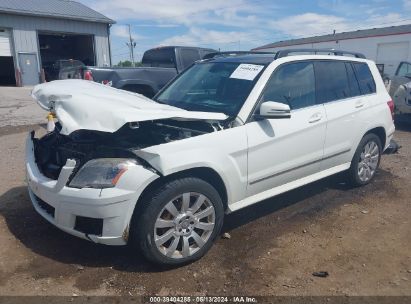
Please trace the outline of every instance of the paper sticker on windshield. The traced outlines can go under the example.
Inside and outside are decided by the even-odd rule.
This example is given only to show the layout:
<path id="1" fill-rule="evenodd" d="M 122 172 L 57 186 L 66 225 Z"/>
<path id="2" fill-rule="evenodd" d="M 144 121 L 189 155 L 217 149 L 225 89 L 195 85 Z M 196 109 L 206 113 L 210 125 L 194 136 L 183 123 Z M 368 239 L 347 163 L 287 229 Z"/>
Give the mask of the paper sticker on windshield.
<path id="1" fill-rule="evenodd" d="M 263 68 L 265 66 L 260 65 L 248 64 L 240 64 L 235 71 L 231 74 L 230 78 L 232 78 L 248 80 L 252 81 L 258 74 Z"/>

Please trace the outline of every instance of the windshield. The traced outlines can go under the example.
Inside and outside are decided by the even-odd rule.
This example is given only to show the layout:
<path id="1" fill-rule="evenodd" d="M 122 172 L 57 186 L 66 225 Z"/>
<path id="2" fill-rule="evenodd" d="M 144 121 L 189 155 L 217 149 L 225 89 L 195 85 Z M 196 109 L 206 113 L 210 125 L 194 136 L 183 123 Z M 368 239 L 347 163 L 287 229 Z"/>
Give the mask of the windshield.
<path id="1" fill-rule="evenodd" d="M 155 98 L 158 102 L 193 111 L 220 112 L 234 117 L 239 111 L 265 67 L 264 65 L 247 64 L 236 62 L 203 62 L 194 65 L 182 74 Z"/>

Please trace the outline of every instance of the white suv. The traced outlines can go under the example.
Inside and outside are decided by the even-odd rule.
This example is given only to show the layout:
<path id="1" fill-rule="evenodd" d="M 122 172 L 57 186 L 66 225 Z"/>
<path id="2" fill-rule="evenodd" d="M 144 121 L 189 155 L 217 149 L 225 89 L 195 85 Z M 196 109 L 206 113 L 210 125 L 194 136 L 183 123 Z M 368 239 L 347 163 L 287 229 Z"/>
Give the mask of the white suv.
<path id="1" fill-rule="evenodd" d="M 225 214 L 235 211 L 276 195 L 339 172 L 346 171 L 348 180 L 354 185 L 368 184 L 377 170 L 382 152 L 387 148 L 394 132 L 393 105 L 375 64 L 365 59 L 338 55 L 305 55 L 285 56 L 251 53 L 247 54 L 225 54 L 197 62 L 170 83 L 151 100 L 140 95 L 81 80 L 56 81 L 34 87 L 32 95 L 42 107 L 54 113 L 58 120 L 55 130 L 40 138 L 31 133 L 27 141 L 26 167 L 29 193 L 35 209 L 52 224 L 73 235 L 98 243 L 113 245 L 137 244 L 147 258 L 156 263 L 177 265 L 194 261 L 206 253 L 220 232 Z"/>

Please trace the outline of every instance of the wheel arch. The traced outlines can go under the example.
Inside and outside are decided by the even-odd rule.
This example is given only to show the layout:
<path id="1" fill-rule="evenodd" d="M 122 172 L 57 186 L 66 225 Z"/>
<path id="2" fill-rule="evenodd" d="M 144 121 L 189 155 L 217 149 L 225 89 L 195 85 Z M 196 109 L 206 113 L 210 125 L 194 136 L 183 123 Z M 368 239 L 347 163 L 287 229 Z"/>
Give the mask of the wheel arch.
<path id="1" fill-rule="evenodd" d="M 143 191 L 139 197 L 135 208 L 134 213 L 138 212 L 142 206 L 142 201 L 155 189 L 156 189 L 165 183 L 172 180 L 188 177 L 195 177 L 203 180 L 209 183 L 216 189 L 220 196 L 222 200 L 224 208 L 224 211 L 226 211 L 228 207 L 228 198 L 227 189 L 225 184 L 221 176 L 213 169 L 209 167 L 196 167 L 176 172 L 169 175 L 163 176 L 152 181 Z"/>
<path id="2" fill-rule="evenodd" d="M 372 129 L 371 129 L 365 133 L 363 137 L 369 134 L 374 134 L 378 136 L 381 142 L 381 146 L 383 150 L 384 150 L 386 143 L 386 132 L 384 128 L 384 127 L 379 126 L 381 127 L 376 127 Z"/>

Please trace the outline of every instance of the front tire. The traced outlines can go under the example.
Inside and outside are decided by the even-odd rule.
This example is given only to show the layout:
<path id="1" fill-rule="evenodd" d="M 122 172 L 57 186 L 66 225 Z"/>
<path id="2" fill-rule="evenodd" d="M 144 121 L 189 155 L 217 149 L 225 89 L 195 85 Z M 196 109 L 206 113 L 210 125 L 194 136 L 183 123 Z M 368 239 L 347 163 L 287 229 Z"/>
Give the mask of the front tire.
<path id="1" fill-rule="evenodd" d="M 382 150 L 381 146 L 381 142 L 378 136 L 372 133 L 371 133 L 364 136 L 361 141 L 356 151 L 352 160 L 350 168 L 348 172 L 349 182 L 354 186 L 360 186 L 368 184 L 373 178 L 379 166 Z"/>
<path id="2" fill-rule="evenodd" d="M 222 228 L 224 212 L 221 197 L 213 186 L 201 179 L 188 177 L 167 182 L 144 199 L 143 203 L 134 233 L 136 233 L 139 246 L 144 256 L 149 260 L 157 264 L 166 265 L 183 265 L 194 261 L 202 257 L 211 247 Z"/>

